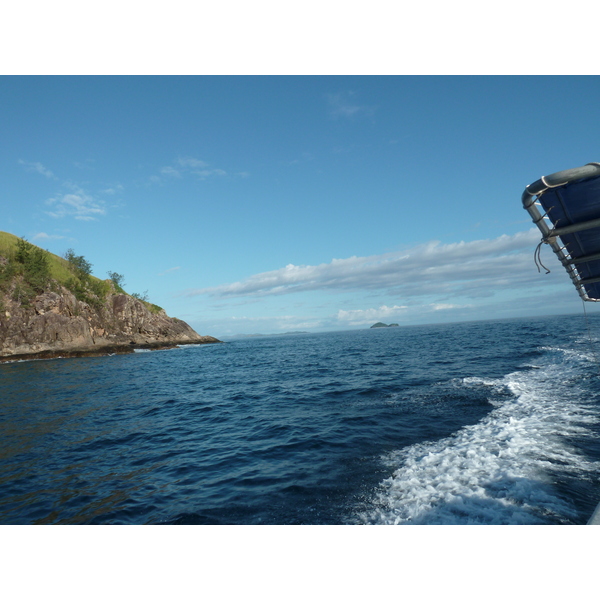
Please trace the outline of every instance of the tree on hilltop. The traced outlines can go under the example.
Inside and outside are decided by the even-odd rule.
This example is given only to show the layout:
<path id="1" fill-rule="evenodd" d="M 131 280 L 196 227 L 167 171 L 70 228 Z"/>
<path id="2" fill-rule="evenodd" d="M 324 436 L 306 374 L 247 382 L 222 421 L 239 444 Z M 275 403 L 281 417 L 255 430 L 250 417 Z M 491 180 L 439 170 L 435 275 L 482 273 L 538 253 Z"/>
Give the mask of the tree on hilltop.
<path id="1" fill-rule="evenodd" d="M 116 272 L 108 271 L 107 273 L 114 286 L 117 291 L 121 293 L 125 293 L 123 288 L 124 284 L 124 275 L 120 274 Z"/>
<path id="2" fill-rule="evenodd" d="M 81 255 L 81 256 L 76 255 L 73 249 L 68 249 L 65 253 L 64 258 L 68 261 L 70 270 L 82 281 L 88 280 L 92 271 L 92 264 Z"/>

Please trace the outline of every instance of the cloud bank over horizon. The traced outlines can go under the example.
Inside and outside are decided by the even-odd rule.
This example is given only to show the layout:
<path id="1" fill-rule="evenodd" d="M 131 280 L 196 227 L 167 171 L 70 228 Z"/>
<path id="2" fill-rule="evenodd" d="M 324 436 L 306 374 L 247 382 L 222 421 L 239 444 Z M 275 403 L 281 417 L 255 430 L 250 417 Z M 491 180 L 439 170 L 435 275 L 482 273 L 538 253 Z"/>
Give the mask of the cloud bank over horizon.
<path id="1" fill-rule="evenodd" d="M 453 306 L 445 300 L 456 297 L 479 298 L 492 296 L 497 291 L 531 286 L 534 249 L 539 240 L 539 233 L 535 228 L 512 235 L 502 235 L 498 238 L 445 244 L 434 240 L 405 250 L 364 257 L 353 256 L 318 265 L 288 265 L 276 270 L 256 274 L 237 282 L 211 287 L 188 290 L 181 295 L 188 297 L 203 295 L 224 299 L 229 298 L 275 296 L 310 291 L 331 291 L 378 290 L 404 297 L 436 296 L 440 306 Z"/>

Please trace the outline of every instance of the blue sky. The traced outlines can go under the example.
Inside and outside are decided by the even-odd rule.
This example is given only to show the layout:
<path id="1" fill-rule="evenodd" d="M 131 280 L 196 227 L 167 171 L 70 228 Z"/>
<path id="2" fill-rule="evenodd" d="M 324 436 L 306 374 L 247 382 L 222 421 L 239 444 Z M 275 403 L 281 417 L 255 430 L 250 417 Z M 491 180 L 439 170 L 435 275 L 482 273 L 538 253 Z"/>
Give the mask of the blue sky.
<path id="1" fill-rule="evenodd" d="M 519 201 L 524 187 L 543 175 L 599 160 L 600 121 L 594 117 L 600 98 L 599 76 L 276 76 L 24 77 L 1 76 L 0 81 L 0 175 L 3 191 L 0 229 L 19 235 L 59 255 L 72 248 L 92 263 L 94 275 L 105 278 L 108 270 L 123 274 L 127 292 L 145 292 L 171 315 L 187 320 L 199 333 L 224 337 L 236 334 L 365 328 L 378 321 L 410 324 L 581 312 L 581 300 L 547 247 L 541 255 L 552 274 L 537 274 L 532 255 L 540 237 Z"/>

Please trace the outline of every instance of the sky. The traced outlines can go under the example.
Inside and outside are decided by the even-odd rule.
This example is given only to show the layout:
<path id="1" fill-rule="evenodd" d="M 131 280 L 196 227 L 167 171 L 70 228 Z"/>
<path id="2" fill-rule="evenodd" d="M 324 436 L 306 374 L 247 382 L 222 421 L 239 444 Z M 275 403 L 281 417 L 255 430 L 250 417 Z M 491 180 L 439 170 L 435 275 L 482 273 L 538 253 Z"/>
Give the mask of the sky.
<path id="1" fill-rule="evenodd" d="M 546 246 L 541 257 L 552 273 L 538 274 L 532 256 L 540 237 L 519 200 L 525 187 L 543 175 L 599 160 L 600 121 L 592 117 L 600 99 L 600 78 L 591 76 L 4 76 L 0 78 L 0 175 L 3 190 L 0 228 L 62 256 L 69 247 L 92 263 L 94 275 L 106 279 L 108 270 L 123 274 L 127 292 L 145 293 L 171 315 L 188 321 L 199 333 L 225 337 L 238 334 L 364 329 L 378 321 L 405 325 L 582 312 L 581 302 L 568 277 Z"/>

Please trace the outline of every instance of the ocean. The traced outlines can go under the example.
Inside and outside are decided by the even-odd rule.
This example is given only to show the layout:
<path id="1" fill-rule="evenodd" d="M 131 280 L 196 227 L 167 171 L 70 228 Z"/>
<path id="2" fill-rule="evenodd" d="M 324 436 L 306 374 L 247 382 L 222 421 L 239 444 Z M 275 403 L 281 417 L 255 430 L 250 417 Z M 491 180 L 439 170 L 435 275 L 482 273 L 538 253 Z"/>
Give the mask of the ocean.
<path id="1" fill-rule="evenodd" d="M 424 524 L 585 524 L 600 499 L 600 315 L 589 316 L 589 328 L 582 314 L 562 316 L 232 339 L 225 343 L 103 357 L 14 362 L 0 364 L 0 524 Z"/>

